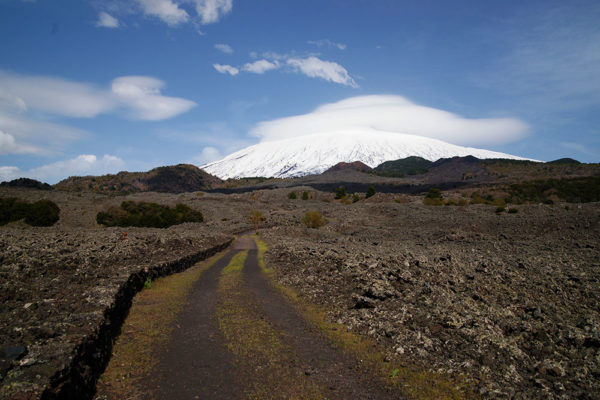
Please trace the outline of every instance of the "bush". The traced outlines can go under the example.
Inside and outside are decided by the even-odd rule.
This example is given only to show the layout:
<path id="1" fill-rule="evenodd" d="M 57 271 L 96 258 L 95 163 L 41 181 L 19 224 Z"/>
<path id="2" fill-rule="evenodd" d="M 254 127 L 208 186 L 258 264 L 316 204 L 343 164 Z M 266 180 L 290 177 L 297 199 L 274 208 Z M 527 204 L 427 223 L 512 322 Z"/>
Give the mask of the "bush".
<path id="1" fill-rule="evenodd" d="M 308 228 L 312 228 L 316 229 L 326 224 L 326 221 L 322 214 L 317 211 L 310 211 L 306 213 L 302 219 L 302 221 Z"/>
<path id="2" fill-rule="evenodd" d="M 374 187 L 373 186 L 369 186 L 367 189 L 365 198 L 367 198 L 371 197 L 376 194 L 376 191 Z"/>
<path id="3" fill-rule="evenodd" d="M 508 211 L 508 213 L 513 214 L 518 213 L 518 209 L 516 208 L 510 208 Z"/>
<path id="4" fill-rule="evenodd" d="M 593 176 L 591 177 L 568 178 L 556 179 L 538 180 L 509 185 L 508 189 L 513 203 L 532 202 L 545 202 L 551 200 L 549 197 L 553 195 L 567 202 L 574 203 L 593 202 L 600 201 L 600 176 Z"/>
<path id="5" fill-rule="evenodd" d="M 174 209 L 161 204 L 145 202 L 123 201 L 120 207 L 111 207 L 106 211 L 98 213 L 96 219 L 97 223 L 106 226 L 117 226 L 124 227 L 128 226 L 164 228 L 186 222 L 203 222 L 203 216 L 201 212 L 192 209 L 186 205 L 182 204 L 177 204 Z"/>
<path id="6" fill-rule="evenodd" d="M 308 200 L 309 198 L 309 193 L 306 191 L 304 191 L 302 195 L 302 200 Z"/>
<path id="7" fill-rule="evenodd" d="M 428 192 L 425 197 L 425 198 L 430 199 L 443 199 L 443 196 L 441 190 L 436 188 L 430 188 Z"/>
<path id="8" fill-rule="evenodd" d="M 360 196 L 356 193 L 354 193 L 352 198 L 352 202 L 355 203 L 359 201 L 360 201 Z"/>
<path id="9" fill-rule="evenodd" d="M 30 203 L 14 198 L 2 198 L 0 201 L 0 225 L 4 225 L 10 222 L 17 221 L 25 218 L 25 223 L 34 226 L 53 226 L 59 219 L 60 208 L 55 203 L 49 200 L 40 200 L 34 203 Z"/>
<path id="10" fill-rule="evenodd" d="M 254 229 L 258 234 L 258 230 L 260 223 L 262 223 L 265 219 L 264 215 L 259 211 L 257 210 L 253 210 L 250 214 L 249 219 L 252 224 L 253 224 Z"/>
<path id="11" fill-rule="evenodd" d="M 293 200 L 297 199 L 297 197 L 296 193 L 292 191 L 288 195 L 288 199 Z"/>
<path id="12" fill-rule="evenodd" d="M 29 209 L 25 218 L 26 223 L 32 226 L 51 226 L 55 224 L 59 219 L 59 215 L 60 211 L 59 207 L 53 202 L 49 200 L 39 200 L 29 206 Z"/>
<path id="13" fill-rule="evenodd" d="M 438 206 L 443 205 L 445 204 L 441 190 L 436 188 L 430 188 L 423 201 L 423 204 L 427 205 Z"/>
<path id="14" fill-rule="evenodd" d="M 335 199 L 340 199 L 344 198 L 347 194 L 345 186 L 339 186 L 335 191 Z"/>

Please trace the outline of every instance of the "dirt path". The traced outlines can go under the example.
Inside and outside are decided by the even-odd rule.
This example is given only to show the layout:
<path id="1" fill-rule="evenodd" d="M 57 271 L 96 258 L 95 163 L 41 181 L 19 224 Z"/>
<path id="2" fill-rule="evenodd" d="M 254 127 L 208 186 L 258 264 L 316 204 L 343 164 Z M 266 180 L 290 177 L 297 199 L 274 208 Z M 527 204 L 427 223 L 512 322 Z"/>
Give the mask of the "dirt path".
<path id="1" fill-rule="evenodd" d="M 336 349 L 320 332 L 305 321 L 293 305 L 276 289 L 272 287 L 260 268 L 256 244 L 250 236 L 242 236 L 234 245 L 232 249 L 201 275 L 191 288 L 186 305 L 177 317 L 169 341 L 155 352 L 155 365 L 148 376 L 142 380 L 143 398 L 170 399 L 397 399 L 402 397 L 384 388 L 380 381 L 366 373 L 360 362 Z"/>

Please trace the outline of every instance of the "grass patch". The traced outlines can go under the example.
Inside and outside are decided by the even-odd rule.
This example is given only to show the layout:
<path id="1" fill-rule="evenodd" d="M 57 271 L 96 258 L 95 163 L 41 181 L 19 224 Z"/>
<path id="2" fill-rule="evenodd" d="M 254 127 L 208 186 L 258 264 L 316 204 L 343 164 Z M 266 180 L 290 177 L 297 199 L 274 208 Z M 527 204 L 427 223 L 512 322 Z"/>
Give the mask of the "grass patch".
<path id="1" fill-rule="evenodd" d="M 252 399 L 322 399 L 321 390 L 305 377 L 292 374 L 289 367 L 293 359 L 292 350 L 281 341 L 281 333 L 266 319 L 261 317 L 257 306 L 250 295 L 243 286 L 242 272 L 248 251 L 237 254 L 223 271 L 218 284 L 219 303 L 217 314 L 219 326 L 224 335 L 228 349 L 233 355 L 241 370 L 260 375 L 248 381 L 247 398 Z"/>
<path id="2" fill-rule="evenodd" d="M 414 366 L 406 365 L 399 359 L 394 359 L 388 362 L 384 362 L 384 356 L 375 342 L 347 330 L 345 326 L 335 323 L 329 322 L 326 311 L 320 307 L 306 301 L 292 288 L 278 284 L 273 278 L 273 271 L 266 266 L 262 257 L 267 249 L 267 245 L 257 238 L 256 242 L 259 248 L 259 263 L 262 269 L 270 279 L 271 284 L 275 287 L 294 304 L 298 306 L 304 318 L 323 333 L 334 343 L 339 345 L 348 353 L 359 359 L 385 383 L 393 386 L 400 390 L 408 399 L 423 400 L 449 400 L 470 399 L 475 397 L 465 381 L 461 378 L 433 372 Z"/>
<path id="3" fill-rule="evenodd" d="M 142 388 L 138 386 L 140 380 L 148 374 L 157 361 L 153 357 L 154 349 L 166 343 L 172 330 L 173 322 L 185 304 L 190 287 L 200 278 L 203 273 L 222 257 L 226 253 L 222 252 L 180 273 L 152 281 L 139 293 L 135 297 L 128 316 L 124 323 L 121 334 L 114 345 L 111 359 L 97 386 L 99 393 L 107 394 L 109 398 L 140 398 Z"/>

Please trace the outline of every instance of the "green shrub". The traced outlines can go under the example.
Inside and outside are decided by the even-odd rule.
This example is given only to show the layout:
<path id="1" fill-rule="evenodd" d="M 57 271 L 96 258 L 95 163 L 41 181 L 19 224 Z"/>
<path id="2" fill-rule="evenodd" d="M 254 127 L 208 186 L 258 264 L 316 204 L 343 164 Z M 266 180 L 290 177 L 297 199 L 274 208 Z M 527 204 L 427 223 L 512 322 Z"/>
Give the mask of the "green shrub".
<path id="1" fill-rule="evenodd" d="M 306 191 L 305 190 L 302 194 L 302 200 L 308 200 L 309 198 L 309 193 Z"/>
<path id="2" fill-rule="evenodd" d="M 60 208 L 55 203 L 49 200 L 40 200 L 34 203 L 30 203 L 14 198 L 2 198 L 0 201 L 0 225 L 4 225 L 10 222 L 25 219 L 25 223 L 34 226 L 53 226 L 59 219 Z"/>
<path id="3" fill-rule="evenodd" d="M 288 194 L 288 199 L 293 200 L 297 199 L 297 197 L 296 193 L 293 191 Z"/>
<path id="4" fill-rule="evenodd" d="M 508 211 L 508 213 L 513 214 L 518 213 L 518 209 L 516 208 L 510 208 Z"/>
<path id="5" fill-rule="evenodd" d="M 553 195 L 567 202 L 573 203 L 594 202 L 600 201 L 600 176 L 594 176 L 590 177 L 568 178 L 556 179 L 538 180 L 509 185 L 508 189 L 513 203 L 532 202 L 549 202 L 546 204 L 552 204 L 549 197 Z"/>
<path id="6" fill-rule="evenodd" d="M 345 186 L 339 186 L 335 191 L 335 199 L 340 199 L 344 198 L 347 194 Z"/>
<path id="7" fill-rule="evenodd" d="M 302 221 L 308 228 L 313 228 L 315 229 L 320 227 L 326 224 L 326 221 L 322 214 L 317 211 L 309 211 L 303 216 Z"/>
<path id="8" fill-rule="evenodd" d="M 26 223 L 32 226 L 51 226 L 55 224 L 59 219 L 59 215 L 60 211 L 59 207 L 53 202 L 49 200 L 40 200 L 31 204 L 29 207 L 25 220 Z"/>
<path id="9" fill-rule="evenodd" d="M 120 207 L 111 207 L 106 211 L 98 213 L 96 219 L 97 223 L 106 226 L 118 226 L 123 227 L 130 226 L 164 228 L 186 222 L 203 222 L 203 216 L 201 212 L 192 209 L 186 205 L 182 204 L 177 204 L 174 209 L 161 204 L 145 202 L 123 201 Z"/>
<path id="10" fill-rule="evenodd" d="M 445 204 L 441 190 L 436 188 L 430 188 L 424 199 L 423 204 L 428 205 L 436 206 L 443 205 Z"/>
<path id="11" fill-rule="evenodd" d="M 369 186 L 367 189 L 365 198 L 367 198 L 371 197 L 376 194 L 376 191 L 374 187 L 373 186 Z"/>
<path id="12" fill-rule="evenodd" d="M 352 198 L 352 202 L 355 203 L 359 201 L 360 201 L 360 196 L 356 193 L 354 194 L 353 194 Z"/>
<path id="13" fill-rule="evenodd" d="M 495 212 L 498 214 L 499 214 L 505 211 L 505 208 L 503 207 L 497 207 Z"/>
<path id="14" fill-rule="evenodd" d="M 441 190 L 436 188 L 430 188 L 428 192 L 425 197 L 429 199 L 443 199 L 443 196 Z"/>

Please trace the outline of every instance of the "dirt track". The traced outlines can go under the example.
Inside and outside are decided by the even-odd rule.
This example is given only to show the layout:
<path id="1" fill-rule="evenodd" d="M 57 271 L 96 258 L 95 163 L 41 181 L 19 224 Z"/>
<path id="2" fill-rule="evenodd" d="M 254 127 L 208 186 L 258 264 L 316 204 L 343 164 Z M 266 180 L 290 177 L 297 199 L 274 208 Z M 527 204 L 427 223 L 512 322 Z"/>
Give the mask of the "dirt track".
<path id="1" fill-rule="evenodd" d="M 295 307 L 271 285 L 259 266 L 256 244 L 252 238 L 245 236 L 240 238 L 228 252 L 203 273 L 190 290 L 186 304 L 176 319 L 168 342 L 155 351 L 156 364 L 149 374 L 141 379 L 137 393 L 143 398 L 166 399 L 320 398 L 337 399 L 401 399 L 400 393 L 394 393 L 368 372 L 361 363 L 339 350 L 314 327 L 305 321 Z M 118 398 L 109 392 L 103 392 L 102 398 Z"/>

